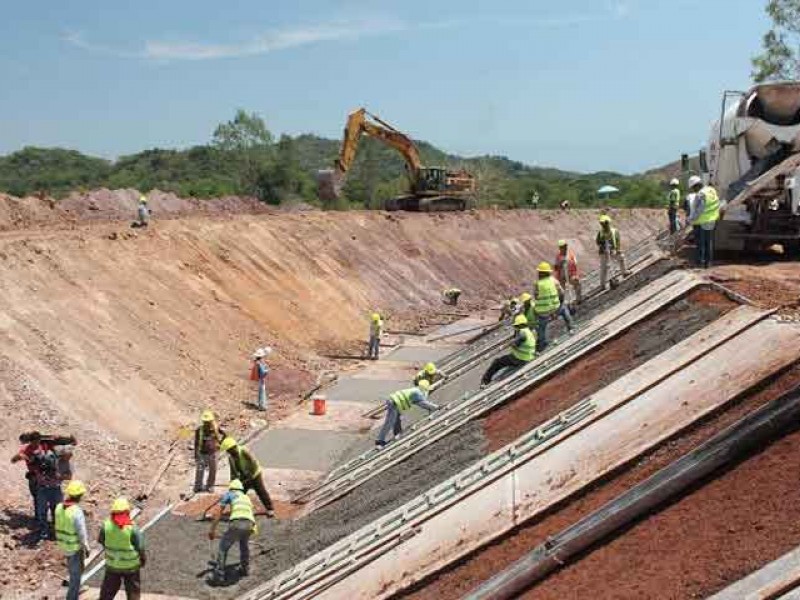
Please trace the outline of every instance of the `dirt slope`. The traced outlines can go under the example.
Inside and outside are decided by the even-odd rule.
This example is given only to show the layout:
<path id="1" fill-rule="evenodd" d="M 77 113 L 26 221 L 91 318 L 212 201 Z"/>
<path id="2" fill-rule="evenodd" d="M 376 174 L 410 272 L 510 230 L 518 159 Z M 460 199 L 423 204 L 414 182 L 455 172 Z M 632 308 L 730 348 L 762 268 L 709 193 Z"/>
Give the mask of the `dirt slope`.
<path id="1" fill-rule="evenodd" d="M 552 258 L 555 239 L 570 238 L 585 266 L 591 266 L 596 213 L 494 212 L 436 215 L 365 212 L 337 213 L 306 212 L 193 215 L 158 222 L 148 231 L 135 233 L 122 221 L 91 219 L 93 211 L 50 209 L 45 200 L 0 198 L 0 392 L 0 454 L 11 456 L 21 429 L 72 430 L 82 443 L 74 462 L 79 476 L 90 484 L 91 498 L 101 503 L 94 516 L 104 516 L 107 498 L 118 493 L 133 494 L 149 482 L 170 442 L 181 436 L 181 426 L 192 426 L 200 409 L 213 406 L 233 430 L 247 429 L 258 416 L 243 404 L 253 397 L 247 375 L 249 352 L 265 342 L 275 347 L 273 388 L 277 410 L 285 410 L 312 385 L 321 350 L 357 343 L 364 336 L 367 311 L 377 308 L 399 316 L 412 310 L 440 307 L 439 291 L 452 284 L 464 289 L 466 302 L 477 307 L 529 282 L 537 261 Z M 0 460 L 0 492 L 5 501 L 0 512 L 0 559 L 48 551 L 26 550 L 28 500 L 21 467 Z M 660 222 L 651 211 L 618 213 L 620 230 L 631 243 L 652 232 Z M 180 454 L 167 478 L 183 481 L 188 467 L 188 443 L 183 439 Z M 14 576 L 0 578 L 0 587 L 13 584 Z M 125 212 L 108 209 L 108 219 Z"/>

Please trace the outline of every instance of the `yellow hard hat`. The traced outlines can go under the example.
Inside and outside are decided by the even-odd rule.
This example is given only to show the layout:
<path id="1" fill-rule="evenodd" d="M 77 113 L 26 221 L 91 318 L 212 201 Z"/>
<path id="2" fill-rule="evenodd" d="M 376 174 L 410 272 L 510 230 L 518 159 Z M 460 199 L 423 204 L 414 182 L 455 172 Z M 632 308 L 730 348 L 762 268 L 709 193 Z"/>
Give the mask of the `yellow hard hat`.
<path id="1" fill-rule="evenodd" d="M 65 491 L 67 496 L 73 498 L 79 497 L 84 495 L 87 491 L 85 485 L 81 481 L 77 480 L 73 480 L 68 483 Z"/>
<path id="2" fill-rule="evenodd" d="M 544 262 L 540 262 L 537 268 L 537 272 L 540 273 L 552 273 L 553 271 L 551 265 L 547 262 L 542 261 Z"/>
<path id="3" fill-rule="evenodd" d="M 235 479 L 231 481 L 230 482 L 228 488 L 229 490 L 233 490 L 244 491 L 244 487 L 242 483 L 239 479 Z"/>
<path id="4" fill-rule="evenodd" d="M 223 452 L 226 452 L 238 445 L 236 441 L 233 437 L 228 436 L 223 439 L 220 447 Z"/>
<path id="5" fill-rule="evenodd" d="M 517 315 L 515 318 L 513 323 L 515 327 L 528 324 L 528 319 L 524 316 L 526 315 Z"/>
<path id="6" fill-rule="evenodd" d="M 523 292 L 519 297 L 520 302 L 527 302 L 531 300 L 532 298 L 531 294 L 527 292 Z"/>
<path id="7" fill-rule="evenodd" d="M 139 201 L 146 204 L 148 201 L 147 197 L 144 195 L 140 195 Z"/>
<path id="8" fill-rule="evenodd" d="M 609 223 L 610 225 L 611 221 L 611 217 L 607 215 L 601 215 L 599 218 L 599 223 L 604 224 Z"/>
<path id="9" fill-rule="evenodd" d="M 436 373 L 436 368 L 434 364 L 435 363 L 429 362 L 424 366 L 424 370 L 426 374 L 432 375 Z"/>
<path id="10" fill-rule="evenodd" d="M 430 381 L 426 379 L 421 379 L 417 385 L 417 386 L 420 390 L 427 393 L 430 389 Z"/>
<path id="11" fill-rule="evenodd" d="M 561 240 L 558 241 L 558 247 L 564 247 L 568 245 L 566 240 L 561 239 Z"/>
<path id="12" fill-rule="evenodd" d="M 124 497 L 119 497 L 112 502 L 111 508 L 111 512 L 114 513 L 127 512 L 131 510 L 130 502 Z"/>
<path id="13" fill-rule="evenodd" d="M 377 313 L 372 313 L 371 318 L 374 321 L 379 321 L 380 319 L 380 314 L 376 312 Z"/>
<path id="14" fill-rule="evenodd" d="M 205 423 L 206 422 L 212 422 L 215 420 L 213 412 L 210 410 L 205 410 L 201 415 L 201 421 Z"/>

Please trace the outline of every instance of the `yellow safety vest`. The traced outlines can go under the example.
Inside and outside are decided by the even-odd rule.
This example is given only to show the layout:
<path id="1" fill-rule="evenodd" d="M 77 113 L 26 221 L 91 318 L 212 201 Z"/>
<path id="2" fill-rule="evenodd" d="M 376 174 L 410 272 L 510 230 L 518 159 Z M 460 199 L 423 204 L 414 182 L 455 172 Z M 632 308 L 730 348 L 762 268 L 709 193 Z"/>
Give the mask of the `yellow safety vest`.
<path id="1" fill-rule="evenodd" d="M 235 457 L 233 458 L 236 474 L 243 482 L 252 480 L 261 473 L 261 467 L 256 460 L 245 457 L 243 448 L 239 447 Z"/>
<path id="2" fill-rule="evenodd" d="M 231 506 L 231 511 L 230 520 L 248 520 L 255 523 L 255 517 L 252 502 L 246 493 L 237 492 Z"/>
<path id="3" fill-rule="evenodd" d="M 673 209 L 677 209 L 680 204 L 680 200 L 681 194 L 679 189 L 671 189 L 668 194 L 668 208 Z"/>
<path id="4" fill-rule="evenodd" d="M 549 315 L 558 310 L 561 304 L 555 280 L 551 276 L 537 281 L 537 295 L 534 307 L 534 313 L 539 316 Z"/>
<path id="5" fill-rule="evenodd" d="M 117 572 L 132 572 L 137 570 L 141 567 L 141 562 L 139 553 L 133 545 L 133 526 L 128 525 L 123 528 L 117 527 L 110 519 L 106 519 L 104 523 L 104 543 L 107 569 Z"/>
<path id="6" fill-rule="evenodd" d="M 528 328 L 523 328 L 518 331 L 525 336 L 525 340 L 521 346 L 513 346 L 511 351 L 513 356 L 518 359 L 526 362 L 530 362 L 535 358 L 536 338 L 535 334 Z"/>
<path id="7" fill-rule="evenodd" d="M 718 195 L 715 189 L 711 186 L 705 186 L 701 191 L 704 197 L 705 201 L 703 213 L 701 214 L 694 220 L 693 225 L 697 226 L 716 221 L 720 219 L 720 203 Z"/>
<path id="8" fill-rule="evenodd" d="M 75 526 L 74 519 L 77 512 L 81 510 L 78 505 L 74 504 L 66 508 L 61 503 L 57 505 L 55 512 L 55 528 L 57 544 L 65 554 L 69 556 L 75 554 L 80 548 L 80 543 L 77 530 Z"/>
<path id="9" fill-rule="evenodd" d="M 390 399 L 401 413 L 409 409 L 413 403 L 411 399 L 412 393 L 416 391 L 416 388 L 411 388 L 399 391 L 398 391 L 390 395 Z"/>

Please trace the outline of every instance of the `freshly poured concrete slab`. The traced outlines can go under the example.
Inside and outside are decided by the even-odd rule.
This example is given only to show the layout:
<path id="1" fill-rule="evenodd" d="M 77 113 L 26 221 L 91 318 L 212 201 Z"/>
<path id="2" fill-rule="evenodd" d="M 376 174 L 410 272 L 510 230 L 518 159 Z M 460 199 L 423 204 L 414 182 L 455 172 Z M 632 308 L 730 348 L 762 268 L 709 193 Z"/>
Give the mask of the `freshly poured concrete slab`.
<path id="1" fill-rule="evenodd" d="M 365 407 L 364 402 L 354 402 L 338 401 L 326 403 L 326 413 L 322 415 L 314 415 L 312 411 L 312 404 L 309 400 L 305 410 L 295 412 L 274 425 L 274 429 L 295 429 L 336 431 L 354 433 L 369 431 L 373 424 L 372 419 L 364 417 Z"/>
<path id="2" fill-rule="evenodd" d="M 365 436 L 357 433 L 347 433 L 335 431 L 292 429 L 272 429 L 248 445 L 251 450 L 262 464 L 272 469 L 295 469 L 311 471 L 328 471 L 348 448 Z"/>
<path id="3" fill-rule="evenodd" d="M 414 362 L 419 363 L 434 362 L 460 349 L 461 345 L 453 345 L 446 347 L 408 346 L 403 346 L 396 349 L 386 356 L 386 360 L 396 362 Z"/>
<path id="4" fill-rule="evenodd" d="M 398 390 L 410 387 L 412 383 L 411 377 L 391 379 L 347 378 L 339 379 L 331 388 L 321 391 L 330 403 L 343 402 L 349 402 L 372 403 Z"/>

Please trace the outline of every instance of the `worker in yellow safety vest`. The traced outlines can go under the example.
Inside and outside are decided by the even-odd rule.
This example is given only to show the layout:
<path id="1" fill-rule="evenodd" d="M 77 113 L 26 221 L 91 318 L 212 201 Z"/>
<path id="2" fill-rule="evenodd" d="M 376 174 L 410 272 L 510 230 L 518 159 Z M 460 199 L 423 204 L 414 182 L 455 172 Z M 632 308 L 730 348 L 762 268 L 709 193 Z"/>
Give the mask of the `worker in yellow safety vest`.
<path id="1" fill-rule="evenodd" d="M 537 353 L 544 351 L 548 344 L 547 329 L 549 322 L 557 316 L 561 316 L 565 323 L 568 333 L 572 333 L 574 329 L 572 317 L 568 306 L 564 301 L 565 294 L 563 288 L 557 279 L 553 277 L 553 270 L 550 264 L 542 261 L 537 268 L 538 279 L 534 288 L 534 311 L 536 322 Z"/>
<path id="2" fill-rule="evenodd" d="M 248 449 L 237 443 L 233 437 L 226 437 L 221 443 L 221 450 L 229 455 L 229 468 L 231 480 L 238 479 L 242 482 L 245 491 L 254 490 L 265 510 L 268 518 L 274 517 L 274 507 L 263 478 L 262 468 L 258 461 Z"/>
<path id="3" fill-rule="evenodd" d="M 503 369 L 516 369 L 523 366 L 531 361 L 535 358 L 536 350 L 536 337 L 529 327 L 528 320 L 524 315 L 520 314 L 514 318 L 515 337 L 512 344 L 510 353 L 499 357 L 494 360 L 482 377 L 481 388 L 490 384 L 497 373 Z"/>
<path id="4" fill-rule="evenodd" d="M 100 531 L 99 542 L 104 548 L 106 560 L 104 577 L 100 591 L 99 600 L 113 600 L 120 588 L 124 584 L 127 600 L 139 600 L 141 593 L 141 582 L 140 569 L 145 566 L 146 560 L 143 534 L 133 522 L 130 515 L 131 507 L 127 499 L 118 497 L 112 504 L 110 517 L 105 520 Z"/>
<path id="5" fill-rule="evenodd" d="M 385 400 L 386 414 L 384 422 L 379 432 L 376 442 L 376 448 L 384 448 L 390 429 L 396 439 L 402 432 L 402 414 L 415 405 L 430 412 L 437 411 L 441 407 L 427 400 L 430 389 L 430 382 L 426 379 L 422 379 L 415 387 L 397 391 L 393 393 Z"/>
<path id="6" fill-rule="evenodd" d="M 216 583 L 222 583 L 227 579 L 226 564 L 228 551 L 234 544 L 238 543 L 240 556 L 239 575 L 243 577 L 249 575 L 249 538 L 257 532 L 254 509 L 252 502 L 245 492 L 241 481 L 234 479 L 229 483 L 228 491 L 219 502 L 221 509 L 213 521 L 208 536 L 210 541 L 215 539 L 217 526 L 226 510 L 230 511 L 228 528 L 220 541 L 214 573 L 211 582 Z"/>
<path id="7" fill-rule="evenodd" d="M 194 489 L 196 493 L 203 491 L 212 492 L 215 484 L 217 467 L 217 454 L 221 442 L 226 436 L 225 432 L 218 424 L 212 410 L 205 410 L 201 415 L 201 425 L 195 429 L 194 444 L 194 451 L 196 466 Z M 204 482 L 206 471 L 208 472 L 207 480 Z"/>
<path id="8" fill-rule="evenodd" d="M 699 268 L 709 268 L 713 259 L 714 235 L 716 226 L 722 214 L 722 206 L 717 191 L 710 185 L 704 185 L 702 179 L 697 176 L 691 176 L 688 183 L 689 190 L 694 193 L 694 199 L 691 206 L 689 221 L 693 227 L 696 246 L 696 263 Z"/>
<path id="9" fill-rule="evenodd" d="M 416 386 L 423 380 L 427 380 L 431 386 L 432 385 L 442 379 L 445 375 L 440 371 L 439 371 L 434 363 L 428 362 L 416 375 L 413 381 L 414 386 Z"/>
<path id="10" fill-rule="evenodd" d="M 85 564 L 85 560 L 89 553 L 88 540 L 85 516 L 83 511 L 79 504 L 87 491 L 82 481 L 71 480 L 66 488 L 66 500 L 58 504 L 55 510 L 55 528 L 57 544 L 67 557 L 69 578 L 68 589 L 66 596 L 66 600 L 78 600 L 80 591 L 81 579 Z"/>
<path id="11" fill-rule="evenodd" d="M 621 240 L 619 232 L 612 224 L 611 217 L 606 214 L 602 214 L 599 218 L 600 229 L 597 234 L 596 241 L 600 258 L 600 284 L 601 290 L 605 290 L 609 277 L 609 263 L 612 258 L 616 260 L 622 277 L 627 277 L 628 274 L 622 249 Z"/>
<path id="12" fill-rule="evenodd" d="M 380 343 L 383 332 L 383 321 L 379 313 L 376 312 L 371 314 L 368 346 L 367 359 L 372 360 L 378 360 L 379 357 Z"/>

